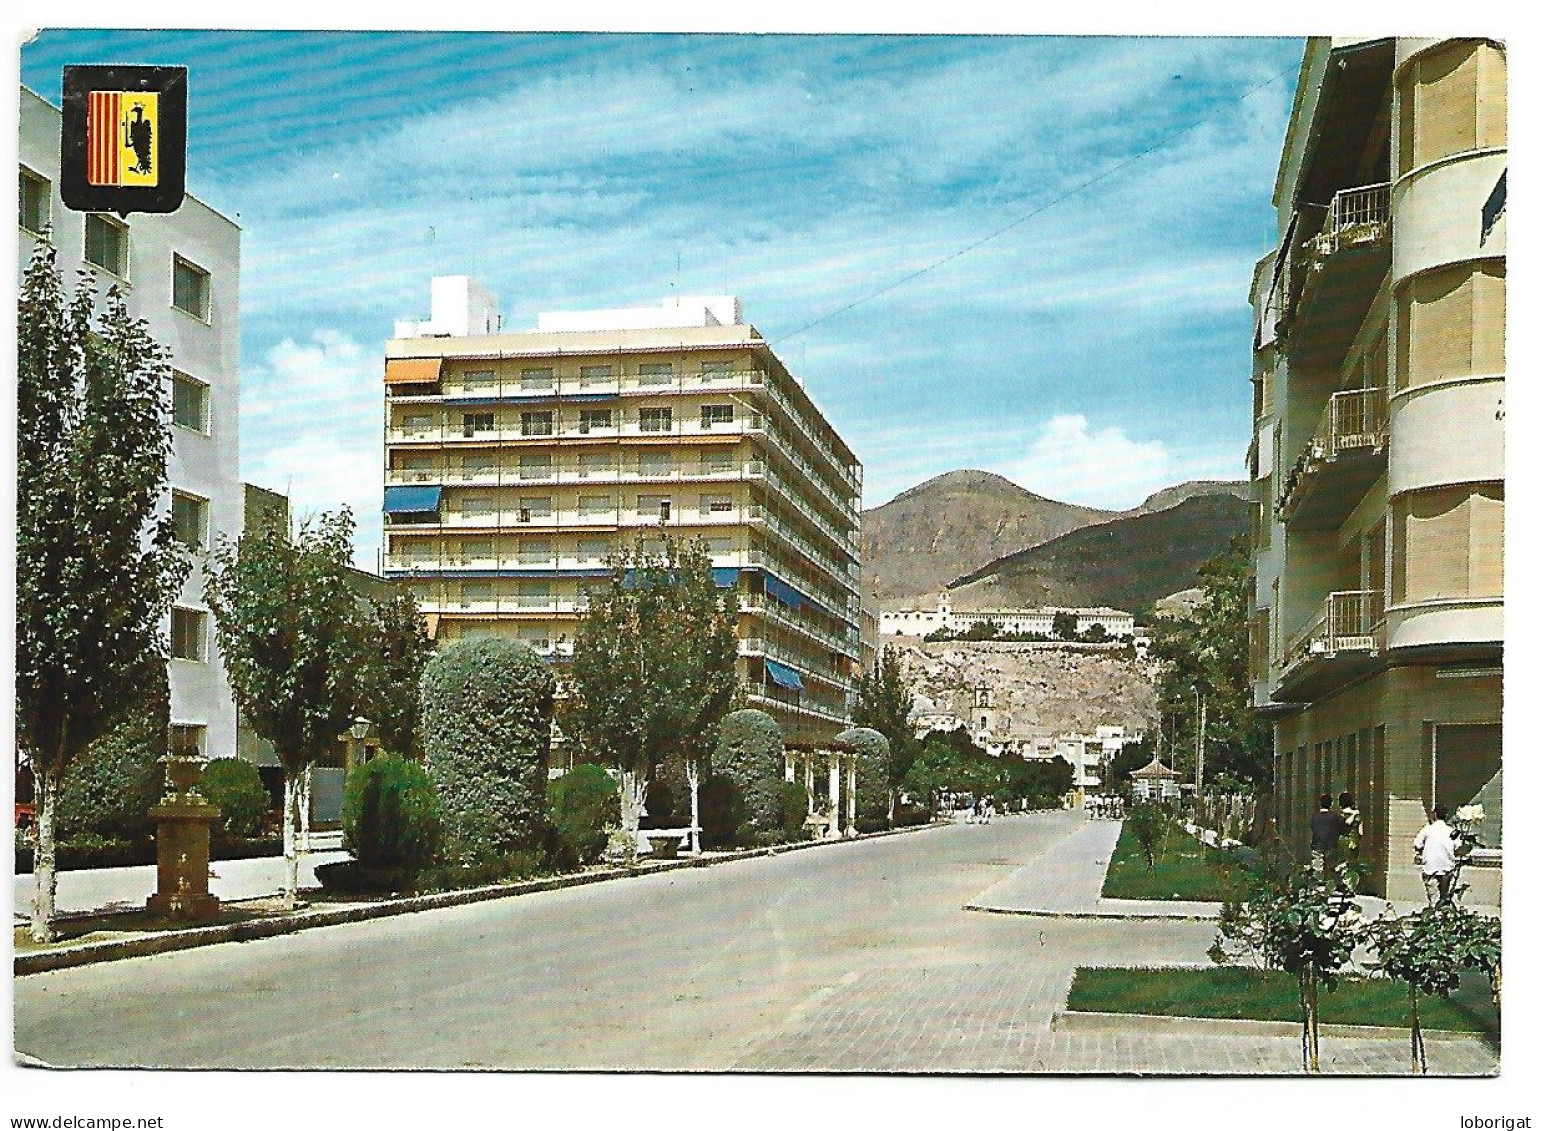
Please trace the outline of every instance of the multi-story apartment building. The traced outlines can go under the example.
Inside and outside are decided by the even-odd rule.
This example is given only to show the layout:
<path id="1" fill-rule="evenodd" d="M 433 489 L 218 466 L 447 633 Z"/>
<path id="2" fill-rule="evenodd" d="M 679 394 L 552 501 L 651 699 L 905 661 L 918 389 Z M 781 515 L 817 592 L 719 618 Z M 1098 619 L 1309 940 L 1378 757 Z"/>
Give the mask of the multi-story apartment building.
<path id="1" fill-rule="evenodd" d="M 174 214 L 118 216 L 72 212 L 64 207 L 59 192 L 61 112 L 24 87 L 20 103 L 18 279 L 41 240 L 51 241 L 68 287 L 84 267 L 101 292 L 118 285 L 131 312 L 146 321 L 152 337 L 170 351 L 173 439 L 168 471 L 170 490 L 165 501 L 183 541 L 195 549 L 206 547 L 219 535 L 239 536 L 244 499 L 238 476 L 238 345 L 240 232 L 236 223 L 189 195 Z M 235 756 L 237 747 L 235 704 L 216 645 L 200 571 L 195 565 L 165 626 L 171 642 L 170 679 L 172 737 L 178 747 L 214 757 Z"/>
<path id="2" fill-rule="evenodd" d="M 848 725 L 861 654 L 858 537 L 862 466 L 730 297 L 682 298 L 654 309 L 541 314 L 535 331 L 502 334 L 493 296 L 464 277 L 434 279 L 430 320 L 399 323 L 386 351 L 385 574 L 409 579 L 441 642 L 494 633 L 513 636 L 557 660 L 570 653 L 587 585 L 607 575 L 607 559 L 625 541 L 671 535 L 706 540 L 719 586 L 736 586 L 742 610 L 739 667 L 751 703 L 778 717 L 788 737 L 823 738 Z"/>
<path id="3" fill-rule="evenodd" d="M 1274 716 L 1276 820 L 1299 848 L 1318 795 L 1351 790 L 1364 811 L 1372 885 L 1393 898 L 1417 898 L 1421 889 L 1410 843 L 1433 804 L 1484 806 L 1480 849 L 1463 877 L 1477 902 L 1497 902 L 1501 875 L 1505 301 L 1506 61 L 1504 45 L 1485 39 L 1322 39 L 1308 42 L 1275 190 L 1280 244 L 1253 275 L 1255 440 L 1250 454 L 1257 512 L 1253 666 L 1255 703 Z"/>

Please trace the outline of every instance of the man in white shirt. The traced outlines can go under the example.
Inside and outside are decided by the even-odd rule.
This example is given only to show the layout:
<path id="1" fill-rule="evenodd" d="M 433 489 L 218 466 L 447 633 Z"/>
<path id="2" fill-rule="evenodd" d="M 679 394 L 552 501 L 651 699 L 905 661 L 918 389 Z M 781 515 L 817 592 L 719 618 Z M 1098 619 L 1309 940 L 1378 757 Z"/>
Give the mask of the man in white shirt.
<path id="1" fill-rule="evenodd" d="M 1434 805 L 1433 818 L 1415 837 L 1413 846 L 1416 858 L 1420 863 L 1427 899 L 1430 906 L 1450 901 L 1457 867 L 1458 835 L 1445 821 L 1449 811 L 1442 805 Z"/>

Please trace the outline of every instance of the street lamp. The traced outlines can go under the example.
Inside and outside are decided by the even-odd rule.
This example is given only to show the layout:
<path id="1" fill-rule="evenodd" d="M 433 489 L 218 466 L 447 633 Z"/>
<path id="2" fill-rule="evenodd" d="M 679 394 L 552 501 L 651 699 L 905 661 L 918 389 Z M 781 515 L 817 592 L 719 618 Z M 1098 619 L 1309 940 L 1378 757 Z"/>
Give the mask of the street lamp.
<path id="1" fill-rule="evenodd" d="M 370 720 L 363 717 L 356 717 L 353 722 L 350 729 L 350 733 L 355 740 L 362 742 L 367 736 L 371 724 Z"/>

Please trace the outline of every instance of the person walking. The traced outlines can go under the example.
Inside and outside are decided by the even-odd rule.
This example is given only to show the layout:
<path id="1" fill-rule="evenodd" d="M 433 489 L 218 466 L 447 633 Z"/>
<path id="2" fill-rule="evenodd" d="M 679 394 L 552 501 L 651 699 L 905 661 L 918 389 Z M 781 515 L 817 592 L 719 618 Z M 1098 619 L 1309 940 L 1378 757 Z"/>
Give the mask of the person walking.
<path id="1" fill-rule="evenodd" d="M 1432 812 L 1432 819 L 1415 837 L 1413 843 L 1415 862 L 1420 865 L 1427 900 L 1430 907 L 1451 901 L 1457 867 L 1458 835 L 1446 822 L 1448 812 L 1445 806 L 1436 804 Z"/>
<path id="2" fill-rule="evenodd" d="M 1311 868 L 1319 876 L 1326 877 L 1335 865 L 1339 840 L 1343 832 L 1343 819 L 1333 808 L 1333 800 L 1330 794 L 1322 794 L 1319 799 L 1319 808 L 1310 821 L 1311 840 L 1310 845 Z"/>

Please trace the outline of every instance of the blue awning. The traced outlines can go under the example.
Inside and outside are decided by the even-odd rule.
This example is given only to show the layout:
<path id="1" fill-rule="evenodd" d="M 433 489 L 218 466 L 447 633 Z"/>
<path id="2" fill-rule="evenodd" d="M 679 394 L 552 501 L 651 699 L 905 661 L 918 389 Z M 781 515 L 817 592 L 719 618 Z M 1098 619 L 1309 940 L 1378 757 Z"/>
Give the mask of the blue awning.
<path id="1" fill-rule="evenodd" d="M 424 485 L 420 486 L 389 486 L 385 488 L 383 510 L 385 514 L 411 514 L 434 513 L 438 510 L 443 488 L 438 485 Z"/>
<path id="2" fill-rule="evenodd" d="M 807 599 L 798 591 L 770 574 L 766 574 L 764 581 L 764 586 L 766 594 L 791 609 L 800 609 Z"/>
<path id="3" fill-rule="evenodd" d="M 731 588 L 737 585 L 740 571 L 737 567 L 714 567 L 712 571 L 714 584 L 719 588 Z"/>
<path id="4" fill-rule="evenodd" d="M 805 689 L 800 674 L 794 669 L 769 659 L 764 659 L 764 665 L 766 674 L 770 681 L 785 689 L 801 692 Z"/>

